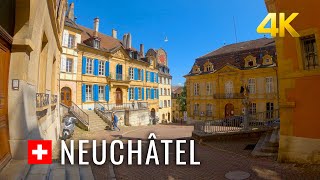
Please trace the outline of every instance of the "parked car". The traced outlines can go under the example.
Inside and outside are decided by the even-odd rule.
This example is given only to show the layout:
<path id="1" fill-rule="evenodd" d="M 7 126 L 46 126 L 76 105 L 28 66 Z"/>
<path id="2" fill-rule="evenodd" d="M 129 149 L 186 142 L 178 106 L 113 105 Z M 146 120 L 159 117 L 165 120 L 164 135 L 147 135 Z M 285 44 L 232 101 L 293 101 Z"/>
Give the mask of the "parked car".
<path id="1" fill-rule="evenodd" d="M 75 124 L 77 120 L 75 117 L 66 117 L 63 119 L 64 125 L 62 133 L 62 139 L 66 140 L 67 139 L 71 138 L 74 132 L 75 126 Z"/>

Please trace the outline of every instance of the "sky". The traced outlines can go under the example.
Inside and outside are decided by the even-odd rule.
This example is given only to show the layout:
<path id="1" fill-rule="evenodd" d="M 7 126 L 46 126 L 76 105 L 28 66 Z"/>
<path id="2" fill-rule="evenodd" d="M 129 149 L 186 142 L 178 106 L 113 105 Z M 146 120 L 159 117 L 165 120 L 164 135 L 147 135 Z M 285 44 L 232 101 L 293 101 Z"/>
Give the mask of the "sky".
<path id="1" fill-rule="evenodd" d="M 195 59 L 223 46 L 224 44 L 228 45 L 236 42 L 235 29 L 236 29 L 237 38 L 238 42 L 250 40 L 264 37 L 265 36 L 256 32 L 257 27 L 267 14 L 267 12 L 264 0 L 161 0 L 74 0 L 68 1 L 75 3 L 75 15 L 77 18 L 77 23 L 93 29 L 93 20 L 96 16 L 100 18 L 99 32 L 110 35 L 113 28 L 117 30 L 118 34 L 118 39 L 122 39 L 123 34 L 130 32 L 132 36 L 132 46 L 139 50 L 139 44 L 144 44 L 145 48 L 145 52 L 150 48 L 163 48 L 167 53 L 170 72 L 173 77 L 172 82 L 173 85 L 182 85 L 185 81 L 184 75 L 188 74 L 194 63 Z M 164 41 L 166 36 L 168 39 L 167 43 Z M 235 28 L 233 18 L 235 21 Z"/>

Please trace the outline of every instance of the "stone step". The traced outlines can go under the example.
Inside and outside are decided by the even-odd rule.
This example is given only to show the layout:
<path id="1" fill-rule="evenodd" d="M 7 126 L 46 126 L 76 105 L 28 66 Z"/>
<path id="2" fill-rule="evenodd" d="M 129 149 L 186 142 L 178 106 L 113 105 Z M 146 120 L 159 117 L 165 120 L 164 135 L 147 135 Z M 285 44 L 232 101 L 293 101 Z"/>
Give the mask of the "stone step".
<path id="1" fill-rule="evenodd" d="M 50 165 L 49 179 L 47 180 L 66 180 L 66 169 L 65 165 L 63 165 L 56 163 L 54 163 Z"/>
<path id="2" fill-rule="evenodd" d="M 35 164 L 37 165 L 32 165 L 27 175 L 26 176 L 26 180 L 46 180 L 48 179 L 50 170 L 49 165 L 41 165 Z"/>
<path id="3" fill-rule="evenodd" d="M 79 180 L 80 178 L 80 170 L 78 165 L 73 165 L 67 164 L 66 167 L 66 179 L 69 180 Z"/>
<path id="4" fill-rule="evenodd" d="M 81 165 L 83 166 L 79 166 L 80 174 L 80 180 L 94 180 L 94 177 L 90 166 L 88 165 Z"/>

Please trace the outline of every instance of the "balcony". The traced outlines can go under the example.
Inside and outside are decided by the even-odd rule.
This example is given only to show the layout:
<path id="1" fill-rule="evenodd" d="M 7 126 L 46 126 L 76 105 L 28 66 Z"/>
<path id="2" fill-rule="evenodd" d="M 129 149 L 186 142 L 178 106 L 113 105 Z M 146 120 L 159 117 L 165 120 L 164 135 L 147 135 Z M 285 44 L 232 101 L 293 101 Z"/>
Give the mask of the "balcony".
<path id="1" fill-rule="evenodd" d="M 118 81 L 130 81 L 130 77 L 129 76 L 125 76 L 122 74 L 110 74 L 110 76 L 109 76 L 111 80 Z"/>
<path id="2" fill-rule="evenodd" d="M 220 93 L 218 94 L 214 94 L 214 99 L 244 99 L 245 97 L 246 96 L 242 93 Z"/>

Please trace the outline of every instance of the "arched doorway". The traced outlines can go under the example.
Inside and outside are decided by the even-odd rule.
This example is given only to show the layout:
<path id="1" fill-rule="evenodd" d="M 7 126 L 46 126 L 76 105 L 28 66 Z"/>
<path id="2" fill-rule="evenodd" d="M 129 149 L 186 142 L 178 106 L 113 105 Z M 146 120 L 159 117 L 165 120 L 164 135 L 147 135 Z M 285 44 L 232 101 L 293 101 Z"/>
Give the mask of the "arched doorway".
<path id="1" fill-rule="evenodd" d="M 122 105 L 123 104 L 123 100 L 122 91 L 120 88 L 117 88 L 116 91 L 116 105 Z"/>
<path id="2" fill-rule="evenodd" d="M 230 103 L 228 103 L 227 105 L 226 103 L 225 110 L 225 117 L 235 116 L 234 115 L 234 105 Z"/>
<path id="3" fill-rule="evenodd" d="M 153 107 L 151 110 L 151 117 L 154 118 L 155 118 L 155 109 Z"/>
<path id="4" fill-rule="evenodd" d="M 62 103 L 67 106 L 71 106 L 72 99 L 71 94 L 72 96 L 71 91 L 72 90 L 68 87 L 63 87 L 61 90 L 61 103 Z"/>

